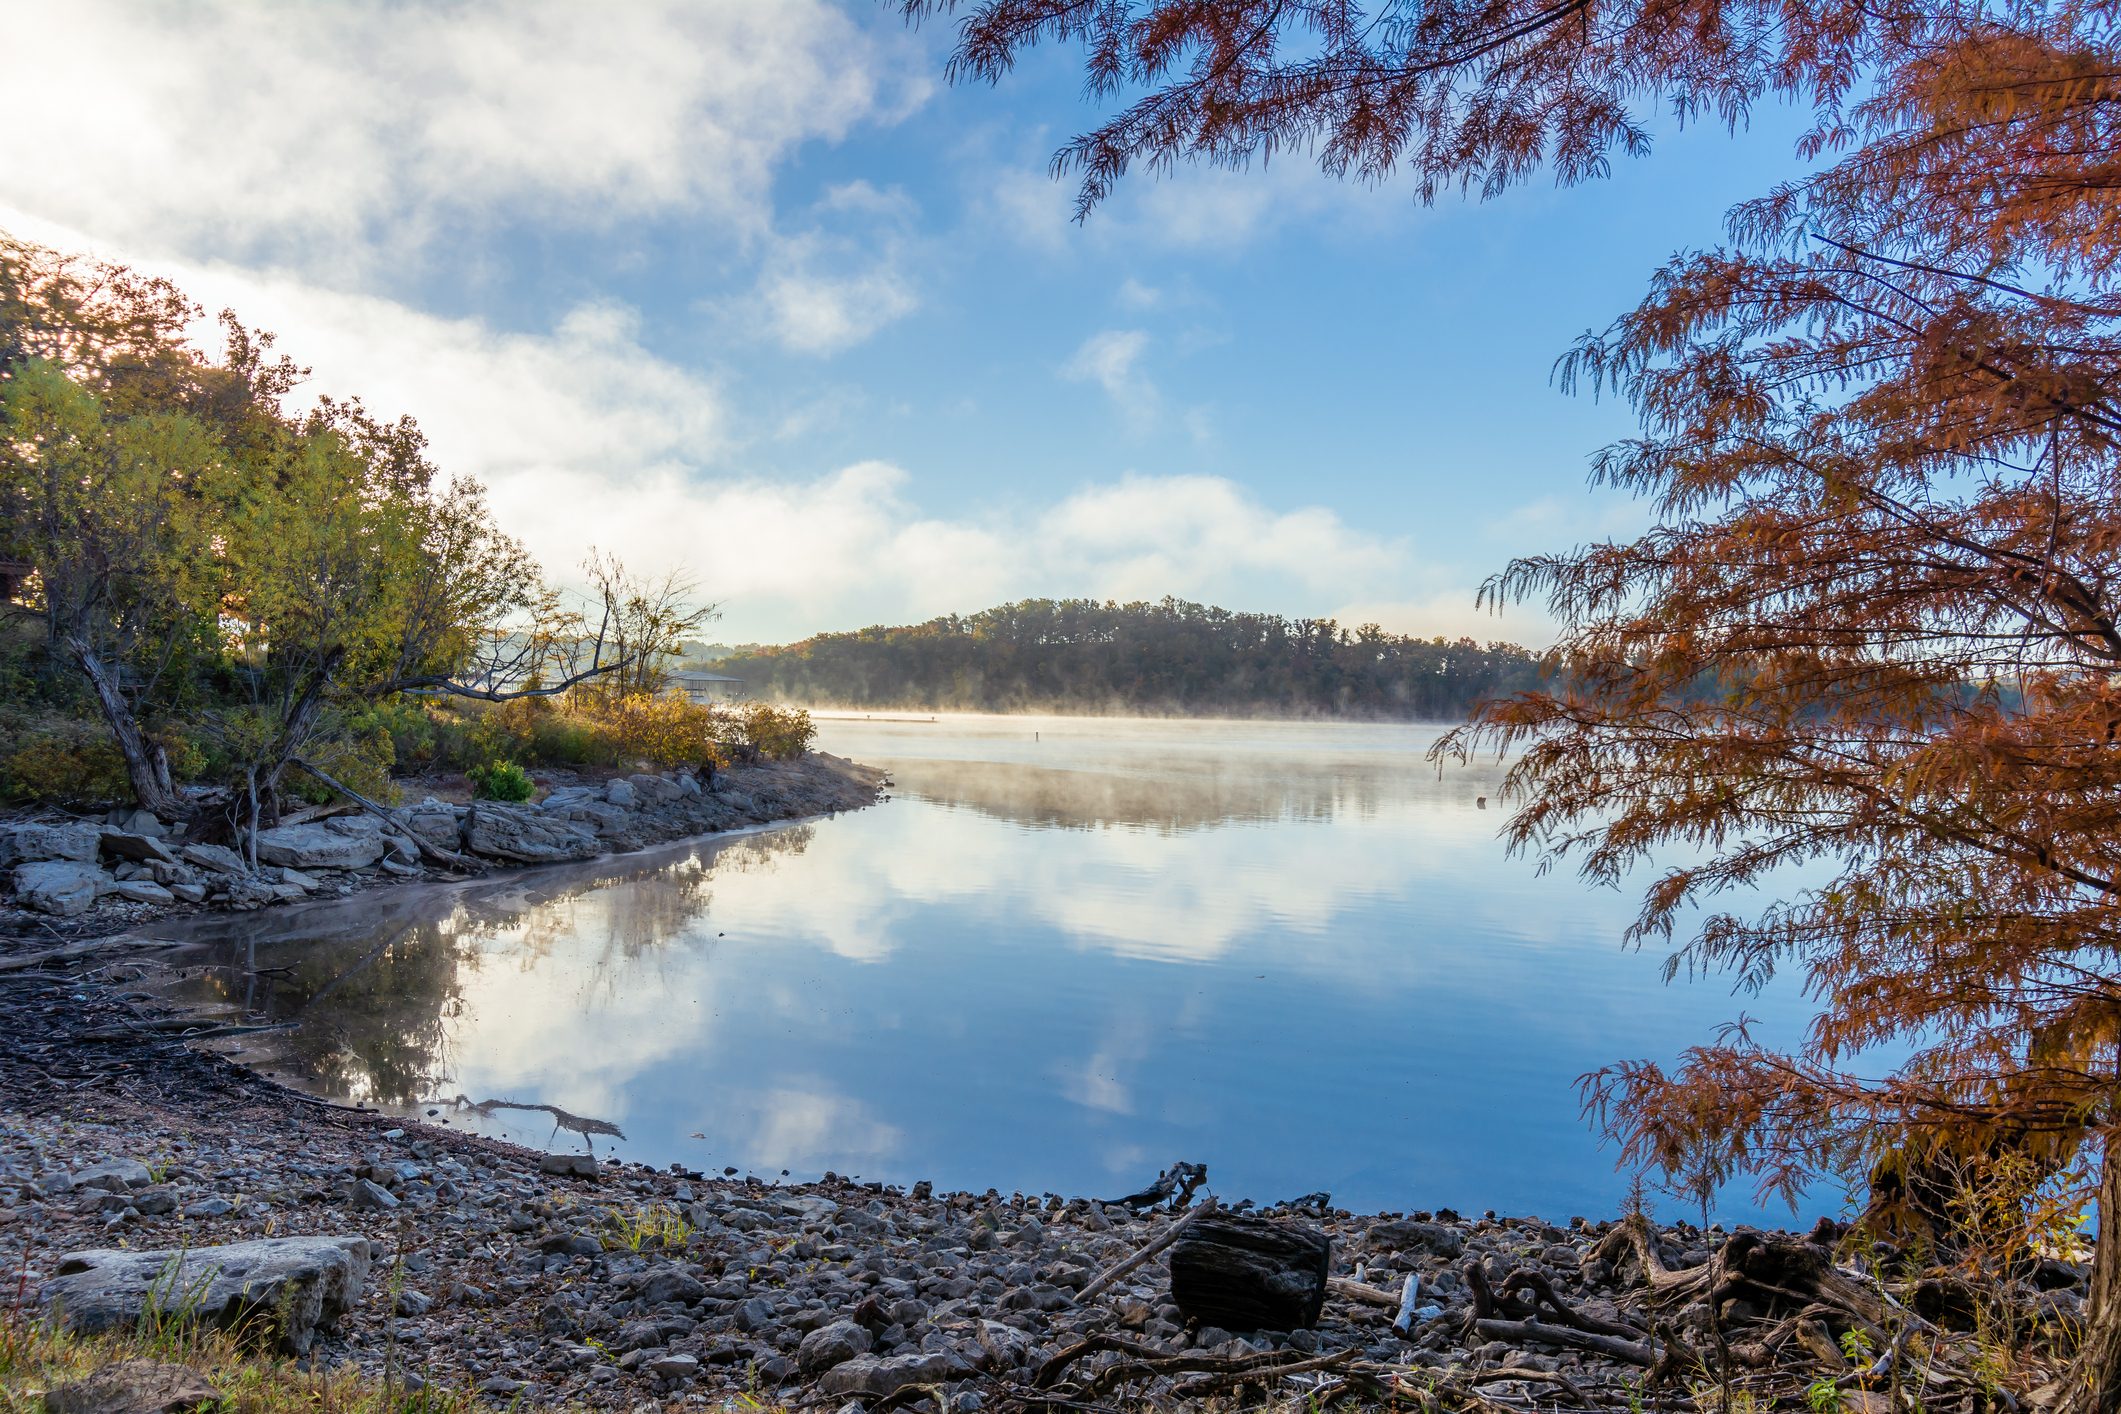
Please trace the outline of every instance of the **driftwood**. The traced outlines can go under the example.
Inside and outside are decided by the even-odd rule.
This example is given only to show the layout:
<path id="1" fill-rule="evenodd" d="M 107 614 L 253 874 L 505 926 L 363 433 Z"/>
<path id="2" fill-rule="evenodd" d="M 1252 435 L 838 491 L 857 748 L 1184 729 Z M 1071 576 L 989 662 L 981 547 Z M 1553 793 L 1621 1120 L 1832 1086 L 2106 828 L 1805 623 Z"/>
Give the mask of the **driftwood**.
<path id="1" fill-rule="evenodd" d="M 1391 1309 L 1399 1306 L 1401 1297 L 1390 1291 L 1347 1278 L 1331 1277 L 1326 1283 L 1328 1293 L 1350 1300 Z"/>
<path id="2" fill-rule="evenodd" d="M 1189 1204 L 1194 1193 L 1207 1179 L 1206 1165 L 1180 1161 L 1162 1173 L 1154 1183 L 1138 1192 L 1108 1201 L 1113 1204 L 1128 1207 L 1138 1212 L 1157 1206 L 1170 1199 L 1174 1210 L 1184 1208 Z"/>
<path id="3" fill-rule="evenodd" d="M 70 961 L 108 951 L 131 950 L 172 947 L 179 944 L 165 941 L 119 937 L 92 940 L 36 952 L 0 958 L 0 974 L 38 968 L 51 964 Z"/>
<path id="4" fill-rule="evenodd" d="M 1591 1332 L 1574 1327 L 1553 1325 L 1530 1319 L 1520 1320 L 1480 1319 L 1473 1323 L 1473 1331 L 1489 1340 L 1528 1341 L 1587 1350 L 1644 1367 L 1656 1365 L 1658 1354 L 1651 1346 L 1619 1337 Z"/>
<path id="5" fill-rule="evenodd" d="M 1236 1214 L 1208 1217 L 1194 1224 L 1171 1248 L 1171 1298 L 1188 1319 L 1237 1331 L 1307 1329 L 1318 1322 L 1326 1289 L 1332 1243 L 1324 1234 L 1297 1223 Z"/>
<path id="6" fill-rule="evenodd" d="M 1419 1274 L 1409 1273 L 1403 1283 L 1393 1323 L 1394 1328 L 1404 1333 L 1410 1331 L 1420 1287 Z"/>
<path id="7" fill-rule="evenodd" d="M 1197 1209 L 1179 1219 L 1158 1236 L 1131 1255 L 1109 1268 L 1082 1289 L 1076 1296 L 1077 1304 L 1087 1304 L 1108 1289 L 1113 1283 L 1174 1243 L 1192 1223 L 1217 1211 L 1217 1201 L 1211 1196 Z"/>

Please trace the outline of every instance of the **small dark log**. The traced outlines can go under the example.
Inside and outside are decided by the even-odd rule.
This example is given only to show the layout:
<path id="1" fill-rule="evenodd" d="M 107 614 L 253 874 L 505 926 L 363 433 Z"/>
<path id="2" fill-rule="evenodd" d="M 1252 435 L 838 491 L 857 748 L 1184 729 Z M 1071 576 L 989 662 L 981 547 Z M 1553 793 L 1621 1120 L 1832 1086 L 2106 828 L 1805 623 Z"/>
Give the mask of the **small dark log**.
<path id="1" fill-rule="evenodd" d="M 1142 1212 L 1171 1199 L 1173 1211 L 1187 1207 L 1195 1191 L 1207 1178 L 1206 1165 L 1180 1161 L 1159 1175 L 1154 1183 L 1135 1193 L 1106 1201 Z"/>
<path id="2" fill-rule="evenodd" d="M 1312 1328 L 1318 1321 L 1325 1296 L 1331 1242 L 1324 1234 L 1296 1223 L 1235 1214 L 1203 1216 L 1170 1248 L 1171 1298 L 1189 1320 L 1236 1331 Z"/>

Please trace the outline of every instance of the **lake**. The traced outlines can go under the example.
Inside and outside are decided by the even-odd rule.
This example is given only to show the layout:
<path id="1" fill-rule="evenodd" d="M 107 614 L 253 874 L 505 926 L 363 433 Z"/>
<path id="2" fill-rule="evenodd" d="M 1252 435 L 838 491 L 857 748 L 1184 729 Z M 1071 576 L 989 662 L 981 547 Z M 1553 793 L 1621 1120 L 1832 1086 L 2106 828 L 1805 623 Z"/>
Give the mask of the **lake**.
<path id="1" fill-rule="evenodd" d="M 1357 1210 L 1488 1209 L 1558 1219 L 1615 1212 L 1629 1183 L 1579 1112 L 1578 1076 L 1623 1057 L 1669 1058 L 1743 1011 L 1769 1040 L 1795 1037 L 1809 1012 L 1793 987 L 1735 998 L 1722 983 L 1662 984 L 1659 955 L 1621 945 L 1637 900 L 1504 854 L 1495 766 L 1439 772 L 1423 759 L 1438 727 L 988 717 L 822 720 L 820 746 L 894 772 L 889 802 L 835 818 L 459 886 L 405 887 L 208 925 L 216 946 L 178 991 L 301 1022 L 262 1063 L 316 1093 L 436 1117 L 538 1146 L 583 1147 L 544 1110 L 464 1108 L 491 1099 L 557 1108 L 619 1129 L 597 1152 L 695 1168 L 812 1179 L 824 1171 L 943 1188 L 1116 1196 L 1180 1159 L 1206 1163 L 1215 1192 L 1269 1201 L 1320 1191 Z M 1790 1220 L 1728 1193 L 1719 1218 Z"/>

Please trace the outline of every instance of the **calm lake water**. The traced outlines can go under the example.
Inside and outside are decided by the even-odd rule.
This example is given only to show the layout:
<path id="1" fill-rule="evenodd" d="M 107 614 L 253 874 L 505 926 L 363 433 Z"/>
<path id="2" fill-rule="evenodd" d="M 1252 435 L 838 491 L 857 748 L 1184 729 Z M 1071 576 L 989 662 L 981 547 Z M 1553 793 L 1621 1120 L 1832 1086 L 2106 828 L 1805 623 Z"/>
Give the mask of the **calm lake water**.
<path id="1" fill-rule="evenodd" d="M 1207 1163 L 1215 1192 L 1267 1201 L 1322 1190 L 1357 1209 L 1488 1208 L 1555 1218 L 1613 1211 L 1628 1184 L 1579 1112 L 1577 1077 L 1621 1057 L 1668 1058 L 1744 1011 L 1769 1039 L 1794 1037 L 1806 1013 L 1793 987 L 1739 999 L 1720 983 L 1662 985 L 1658 955 L 1620 945 L 1636 900 L 1504 855 L 1493 767 L 1438 774 L 1422 757 L 1437 728 L 1010 718 L 825 720 L 820 745 L 895 772 L 889 803 L 832 819 L 467 886 L 405 889 L 221 923 L 211 965 L 180 984 L 192 1000 L 224 999 L 302 1026 L 274 1040 L 280 1072 L 319 1093 L 418 1111 L 533 1144 L 547 1143 L 552 1115 L 519 1108 L 482 1117 L 442 1102 L 502 1099 L 598 1119 L 624 1132 L 596 1146 L 647 1162 L 808 1178 L 825 1171 L 941 1187 L 1116 1195 L 1180 1158 Z M 1718 1207 L 1719 1217 L 1789 1219 L 1738 1192 Z"/>

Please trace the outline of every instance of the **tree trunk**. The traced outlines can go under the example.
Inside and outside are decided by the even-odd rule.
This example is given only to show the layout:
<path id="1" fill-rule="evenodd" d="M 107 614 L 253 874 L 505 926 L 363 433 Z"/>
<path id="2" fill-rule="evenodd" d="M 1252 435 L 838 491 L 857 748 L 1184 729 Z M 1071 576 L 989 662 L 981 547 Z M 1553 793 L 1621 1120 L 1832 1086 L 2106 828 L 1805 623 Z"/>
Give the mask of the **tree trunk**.
<path id="1" fill-rule="evenodd" d="M 65 648 L 91 685 L 122 758 L 137 806 L 171 819 L 181 813 L 181 804 L 171 783 L 166 753 L 161 746 L 146 737 L 116 682 L 93 648 L 83 638 L 70 634 L 64 637 Z"/>
<path id="2" fill-rule="evenodd" d="M 2079 1353 L 2066 1379 L 2067 1387 L 2058 1408 L 2064 1414 L 2114 1414 L 2121 1409 L 2121 1135 L 2109 1134 L 2105 1139 L 2097 1201 L 2097 1226 L 2087 1323 Z"/>

